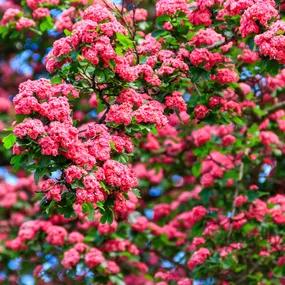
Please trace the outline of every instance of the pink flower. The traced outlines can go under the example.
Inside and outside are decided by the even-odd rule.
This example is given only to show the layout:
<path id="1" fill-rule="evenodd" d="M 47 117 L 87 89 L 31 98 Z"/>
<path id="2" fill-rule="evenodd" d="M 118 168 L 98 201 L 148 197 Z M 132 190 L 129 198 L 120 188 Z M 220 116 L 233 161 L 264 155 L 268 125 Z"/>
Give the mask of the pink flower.
<path id="1" fill-rule="evenodd" d="M 132 142 L 131 138 L 125 135 L 113 135 L 112 137 L 112 141 L 117 152 L 120 153 L 125 152 L 129 153 L 133 152 L 134 148 L 134 146 Z"/>
<path id="2" fill-rule="evenodd" d="M 192 136 L 195 146 L 199 147 L 200 146 L 204 144 L 211 139 L 211 131 L 209 126 L 206 126 L 199 129 L 192 131 Z"/>
<path id="3" fill-rule="evenodd" d="M 208 103 L 210 108 L 214 108 L 219 106 L 221 103 L 222 102 L 222 98 L 218 96 L 213 96 L 209 99 L 209 103 Z"/>
<path id="4" fill-rule="evenodd" d="M 28 240 L 32 240 L 36 235 L 40 228 L 40 223 L 39 225 L 38 221 L 27 221 L 29 222 L 24 222 L 21 226 L 18 235 L 18 237 L 22 239 L 23 241 Z"/>
<path id="5" fill-rule="evenodd" d="M 119 187 L 122 191 L 127 191 L 137 186 L 137 180 L 132 170 L 125 165 L 113 160 L 107 160 L 104 164 L 103 166 L 104 172 L 106 179 L 107 184 L 108 184 L 114 187 Z"/>
<path id="6" fill-rule="evenodd" d="M 187 106 L 182 96 L 182 93 L 180 92 L 174 91 L 171 96 L 167 96 L 165 99 L 165 104 L 168 108 L 172 109 L 176 109 L 181 112 L 185 111 L 187 110 Z"/>
<path id="7" fill-rule="evenodd" d="M 281 63 L 285 63 L 285 51 L 284 47 L 285 43 L 285 38 L 284 34 L 285 30 L 285 22 L 280 20 L 280 21 L 275 22 L 269 29 L 269 30 L 255 37 L 255 42 L 259 49 L 260 54 L 265 56 L 269 56 L 272 59 L 278 60 Z"/>
<path id="8" fill-rule="evenodd" d="M 192 44 L 196 46 L 197 47 L 199 47 L 203 45 L 209 46 L 219 42 L 222 42 L 226 39 L 221 35 L 216 32 L 216 31 L 211 28 L 206 28 L 208 29 L 200 29 L 196 35 L 191 39 L 190 44 Z"/>
<path id="9" fill-rule="evenodd" d="M 144 232 L 148 225 L 148 221 L 146 217 L 142 216 L 138 217 L 132 225 L 132 229 L 138 232 Z"/>
<path id="10" fill-rule="evenodd" d="M 94 65 L 98 65 L 99 62 L 98 53 L 95 47 L 94 46 L 90 48 L 86 47 L 84 47 L 82 51 L 82 56 L 86 59 L 91 63 Z"/>
<path id="11" fill-rule="evenodd" d="M 167 119 L 163 113 L 164 109 L 163 105 L 157 101 L 149 101 L 148 103 L 143 105 L 133 112 L 133 114 L 136 119 L 138 123 L 153 123 L 160 127 L 166 124 L 167 123 Z"/>
<path id="12" fill-rule="evenodd" d="M 192 24 L 195 25 L 199 25 L 210 26 L 212 23 L 211 17 L 212 17 L 211 11 L 208 9 L 196 9 L 192 11 L 191 11 L 189 15 L 189 19 Z"/>
<path id="13" fill-rule="evenodd" d="M 242 14 L 242 12 L 251 6 L 255 3 L 255 0 L 227 0 L 223 3 L 224 11 L 225 15 L 233 16 Z"/>
<path id="14" fill-rule="evenodd" d="M 263 144 L 267 146 L 273 145 L 277 145 L 277 146 L 281 144 L 281 142 L 276 134 L 271 131 L 261 131 L 260 134 L 260 139 Z"/>
<path id="15" fill-rule="evenodd" d="M 19 251 L 25 249 L 26 247 L 21 238 L 18 237 L 16 238 L 15 239 L 6 241 L 6 243 L 5 244 L 7 248 L 15 251 Z"/>
<path id="16" fill-rule="evenodd" d="M 55 41 L 53 45 L 52 54 L 56 57 L 58 57 L 69 54 L 72 50 L 71 42 L 71 38 L 70 37 L 66 37 L 64 38 L 60 38 L 60 39 Z"/>
<path id="17" fill-rule="evenodd" d="M 194 110 L 194 115 L 196 119 L 200 120 L 204 119 L 207 115 L 209 111 L 207 107 L 204 105 L 197 105 Z"/>
<path id="18" fill-rule="evenodd" d="M 190 59 L 191 63 L 195 66 L 203 66 L 206 70 L 210 70 L 213 66 L 224 61 L 224 59 L 222 55 L 218 53 L 213 53 L 209 51 L 205 48 L 197 48 L 192 51 L 190 55 Z"/>
<path id="19" fill-rule="evenodd" d="M 179 11 L 184 12 L 186 15 L 188 12 L 188 5 L 187 1 L 183 0 L 158 0 L 160 1 L 156 2 L 156 15 L 159 16 L 167 14 L 165 15 L 173 15 Z"/>
<path id="20" fill-rule="evenodd" d="M 194 237 L 192 242 L 190 246 L 187 249 L 192 251 L 197 249 L 197 247 L 205 243 L 206 242 L 204 238 L 202 237 Z"/>
<path id="21" fill-rule="evenodd" d="M 118 225 L 116 221 L 113 221 L 112 224 L 103 224 L 99 223 L 98 227 L 98 231 L 101 235 L 105 235 L 113 233 L 117 230 Z"/>
<path id="22" fill-rule="evenodd" d="M 228 146 L 233 144 L 234 142 L 235 144 L 236 138 L 232 135 L 227 135 L 223 137 L 222 140 L 222 145 L 224 146 Z"/>
<path id="23" fill-rule="evenodd" d="M 116 102 L 121 103 L 130 103 L 130 104 L 138 107 L 142 105 L 143 103 L 149 99 L 150 99 L 150 96 L 144 93 L 143 94 L 139 93 L 133 89 L 130 88 L 122 90 L 116 100 Z"/>
<path id="24" fill-rule="evenodd" d="M 84 238 L 84 237 L 81 233 L 77 232 L 74 231 L 74 232 L 69 233 L 68 237 L 68 241 L 73 244 L 79 243 L 83 242 Z"/>
<path id="25" fill-rule="evenodd" d="M 112 274 L 118 274 L 120 271 L 120 267 L 113 261 L 107 261 L 107 268 L 106 268 L 109 273 Z"/>
<path id="26" fill-rule="evenodd" d="M 57 202 L 61 201 L 61 193 L 63 192 L 64 188 L 64 186 L 56 182 L 58 181 L 52 179 L 49 179 L 41 181 L 39 186 L 41 191 L 44 192 L 47 199 L 52 200 L 50 199 L 57 201 Z"/>
<path id="27" fill-rule="evenodd" d="M 206 248 L 201 248 L 194 252 L 194 253 L 189 260 L 187 264 L 188 268 L 191 270 L 192 270 L 197 266 L 203 264 L 210 255 L 210 251 Z"/>
<path id="28" fill-rule="evenodd" d="M 34 21 L 30 19 L 23 17 L 22 17 L 17 21 L 16 25 L 16 29 L 19 31 L 21 30 L 30 28 L 35 26 L 36 25 Z"/>
<path id="29" fill-rule="evenodd" d="M 159 204 L 155 205 L 153 211 L 154 209 L 154 220 L 158 220 L 161 219 L 161 218 L 169 215 L 171 211 L 171 208 L 169 204 L 163 203 L 161 204 Z"/>
<path id="30" fill-rule="evenodd" d="M 95 248 L 93 248 L 87 253 L 86 254 L 84 260 L 86 264 L 89 268 L 92 268 L 97 266 L 101 264 L 105 259 L 101 251 Z"/>
<path id="31" fill-rule="evenodd" d="M 42 265 L 38 265 L 34 268 L 33 272 L 33 276 L 36 277 L 40 277 L 43 269 L 43 266 Z"/>
<path id="32" fill-rule="evenodd" d="M 83 175 L 87 174 L 87 172 L 82 168 L 78 167 L 74 165 L 72 165 L 67 168 L 66 168 L 64 172 L 65 174 L 65 179 L 67 183 L 72 184 L 75 179 L 81 180 L 79 179 L 81 179 Z"/>
<path id="33" fill-rule="evenodd" d="M 218 69 L 216 75 L 212 75 L 211 78 L 212 80 L 216 80 L 217 81 L 221 84 L 225 84 L 237 82 L 239 79 L 238 74 L 234 71 L 230 69 L 226 68 L 221 68 L 223 69 Z"/>
<path id="34" fill-rule="evenodd" d="M 132 105 L 128 103 L 124 103 L 120 105 L 112 105 L 109 110 L 106 117 L 106 121 L 111 122 L 113 122 L 117 124 L 121 124 L 128 125 L 131 123 L 132 117 Z"/>
<path id="35" fill-rule="evenodd" d="M 1 112 L 5 113 L 9 111 L 11 107 L 11 103 L 9 99 L 8 98 L 4 98 L 0 97 L 0 113 L 3 113 Z"/>
<path id="36" fill-rule="evenodd" d="M 59 246 L 63 246 L 66 238 L 67 238 L 67 232 L 64 227 L 58 226 L 51 226 L 47 228 L 46 235 L 47 233 L 46 241 L 51 244 L 54 245 Z"/>
<path id="37" fill-rule="evenodd" d="M 88 190 L 89 189 L 93 191 L 99 190 L 100 189 L 100 185 L 95 176 L 93 175 L 88 175 L 83 178 L 83 183 L 84 187 Z"/>
<path id="38" fill-rule="evenodd" d="M 171 31 L 173 28 L 172 24 L 170 22 L 166 22 L 163 24 L 163 28 L 168 31 Z"/>
<path id="39" fill-rule="evenodd" d="M 22 138 L 26 137 L 27 136 L 34 140 L 35 140 L 41 135 L 45 133 L 45 129 L 43 123 L 40 121 L 41 120 L 28 118 L 29 119 L 25 119 L 22 123 L 19 123 L 14 129 L 14 133 L 17 137 Z"/>
<path id="40" fill-rule="evenodd" d="M 111 12 L 105 7 L 99 4 L 95 4 L 91 6 L 90 6 L 86 9 L 85 10 L 83 14 L 83 19 L 86 20 L 91 20 L 98 23 L 105 20 L 113 20 L 115 19 Z"/>
<path id="41" fill-rule="evenodd" d="M 15 21 L 17 16 L 18 16 L 22 13 L 21 12 L 19 9 L 15 8 L 11 8 L 7 9 L 2 17 L 1 21 L 1 25 L 5 25 L 11 21 Z"/>
<path id="42" fill-rule="evenodd" d="M 242 16 L 240 22 L 240 31 L 242 35 L 242 37 L 246 37 L 248 35 L 252 33 L 257 34 L 259 33 L 259 29 L 258 22 L 261 26 L 268 27 L 270 20 L 275 19 L 277 19 L 279 15 L 277 10 L 274 7 L 270 1 L 257 1 L 257 2 L 248 8 Z"/>
<path id="43" fill-rule="evenodd" d="M 41 138 L 38 142 L 41 148 L 41 152 L 43 155 L 47 155 L 56 156 L 58 155 L 59 144 L 54 141 L 48 136 Z"/>
<path id="44" fill-rule="evenodd" d="M 129 11 L 128 15 L 126 16 L 126 20 L 131 23 L 132 23 L 133 19 L 133 17 L 136 22 L 142 21 L 146 21 L 147 20 L 148 12 L 146 9 L 141 8 L 137 8 L 134 13 L 134 10 Z"/>
<path id="45" fill-rule="evenodd" d="M 245 204 L 248 200 L 248 199 L 247 197 L 243 195 L 240 195 L 235 198 L 234 203 L 236 207 L 240 207 Z"/>
<path id="46" fill-rule="evenodd" d="M 241 55 L 238 56 L 238 59 L 246 63 L 250 64 L 255 62 L 259 60 L 259 56 L 257 52 L 252 51 L 248 48 L 243 50 Z"/>
<path id="47" fill-rule="evenodd" d="M 50 15 L 49 9 L 47 8 L 38 8 L 34 10 L 32 16 L 33 14 L 33 18 L 38 20 L 39 19 L 45 18 L 46 17 Z"/>
<path id="48" fill-rule="evenodd" d="M 72 248 L 64 252 L 64 255 L 62 260 L 61 263 L 65 269 L 70 269 L 74 267 L 79 263 L 80 259 L 80 255 L 76 249 Z"/>

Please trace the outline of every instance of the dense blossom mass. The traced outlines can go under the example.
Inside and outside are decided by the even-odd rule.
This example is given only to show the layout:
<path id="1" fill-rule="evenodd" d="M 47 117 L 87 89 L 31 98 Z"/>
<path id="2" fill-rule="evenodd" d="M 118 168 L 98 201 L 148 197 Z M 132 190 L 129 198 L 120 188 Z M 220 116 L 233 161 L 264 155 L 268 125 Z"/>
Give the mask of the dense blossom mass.
<path id="1" fill-rule="evenodd" d="M 118 4 L 103 0 L 97 1 L 25 0 L 20 3 L 10 0 L 0 4 L 0 135 L 2 142 L 0 148 L 0 284 L 48 284 L 187 285 L 206 284 L 229 285 L 241 284 L 258 285 L 285 284 L 285 243 L 284 239 L 285 211 L 284 165 L 285 97 L 285 2 L 269 0 L 164 0 L 136 2 L 124 1 Z"/>

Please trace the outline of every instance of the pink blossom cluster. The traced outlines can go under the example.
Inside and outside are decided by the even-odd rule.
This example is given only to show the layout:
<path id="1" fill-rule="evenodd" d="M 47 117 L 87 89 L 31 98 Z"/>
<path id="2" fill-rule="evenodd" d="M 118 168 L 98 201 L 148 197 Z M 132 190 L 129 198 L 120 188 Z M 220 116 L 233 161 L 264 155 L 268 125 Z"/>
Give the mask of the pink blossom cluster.
<path id="1" fill-rule="evenodd" d="M 48 71 L 52 73 L 66 62 L 72 50 L 76 50 L 80 46 L 89 45 L 82 48 L 82 56 L 95 65 L 99 64 L 99 58 L 106 64 L 110 62 L 110 60 L 115 60 L 117 57 L 113 47 L 112 47 L 110 39 L 115 33 L 120 33 L 125 34 L 126 30 L 116 19 L 108 9 L 98 4 L 96 4 L 85 10 L 82 16 L 82 20 L 72 26 L 72 35 L 68 37 L 55 41 L 53 48 L 47 56 L 46 65 Z M 64 17 L 69 17 L 74 12 L 70 10 L 70 12 Z"/>
<path id="2" fill-rule="evenodd" d="M 260 54 L 267 56 L 272 59 L 274 59 L 280 62 L 280 63 L 284 63 L 285 61 L 284 41 L 285 39 L 284 35 L 285 29 L 285 22 L 280 20 L 280 21 L 275 22 L 268 30 L 263 33 L 256 36 L 255 37 L 255 42 L 259 49 Z"/>
<path id="3" fill-rule="evenodd" d="M 212 186 L 214 184 L 214 180 L 223 176 L 224 173 L 235 167 L 234 160 L 232 156 L 230 155 L 225 155 L 219 152 L 215 151 L 211 153 L 210 153 L 208 157 L 202 162 L 201 173 L 202 174 L 201 179 L 201 184 L 206 187 Z"/>
<path id="4" fill-rule="evenodd" d="M 156 20 L 154 34 L 146 10 L 121 7 L 107 3 L 105 8 L 100 3 L 90 4 L 79 1 L 70 5 L 56 20 L 56 29 L 68 35 L 55 41 L 45 61 L 48 71 L 55 74 L 54 81 L 63 80 L 55 85 L 45 78 L 20 84 L 19 92 L 13 99 L 17 116 L 13 131 L 18 140 L 12 149 L 18 160 L 27 157 L 37 171 L 35 178 L 46 160 L 48 165 L 37 186 L 30 179 L 19 179 L 17 186 L 0 181 L 0 205 L 7 219 L 0 222 L 0 247 L 13 256 L 17 254 L 38 265 L 33 272 L 40 283 L 45 270 L 43 258 L 31 245 L 41 244 L 60 260 L 61 267 L 60 282 L 68 284 L 68 274 L 77 272 L 77 268 L 83 266 L 85 271 L 111 284 L 115 280 L 128 285 L 166 285 L 170 284 L 193 285 L 195 279 L 213 276 L 218 285 L 248 283 L 248 266 L 252 264 L 260 265 L 262 270 L 253 266 L 250 274 L 263 282 L 282 282 L 279 273 L 283 271 L 285 243 L 282 238 L 282 228 L 285 223 L 285 200 L 282 173 L 282 166 L 285 150 L 284 144 L 285 118 L 284 104 L 285 71 L 280 69 L 276 77 L 263 57 L 268 56 L 273 67 L 281 68 L 274 60 L 284 64 L 283 45 L 284 24 L 280 17 L 281 6 L 271 0 L 198 0 L 190 3 L 183 0 L 159 0 L 156 4 Z M 29 0 L 27 3 L 36 21 L 49 15 L 49 6 L 57 5 L 59 1 Z M 31 25 L 16 9 L 6 13 L 2 20 L 5 24 L 14 23 L 21 29 Z M 11 112 L 8 94 L 0 94 L 0 112 Z M 83 282 L 84 276 L 75 275 L 73 282 Z M 32 200 L 33 192 L 38 192 L 41 202 Z M 136 187 L 140 188 L 141 200 Z"/>
<path id="5" fill-rule="evenodd" d="M 195 36 L 193 37 L 189 43 L 197 47 L 206 46 L 210 46 L 220 42 L 224 42 L 225 40 L 225 38 L 220 34 L 215 31 L 215 30 L 211 28 L 206 28 L 208 29 L 203 29 L 199 30 Z"/>
<path id="6" fill-rule="evenodd" d="M 34 10 L 38 8 L 42 5 L 44 5 L 55 6 L 59 4 L 61 2 L 58 0 L 27 0 L 27 4 L 30 9 Z"/>
<path id="7" fill-rule="evenodd" d="M 1 21 L 1 25 L 5 25 L 10 22 L 12 21 L 16 21 L 17 17 L 18 19 L 21 14 L 21 11 L 19 9 L 15 8 L 11 8 L 7 9 L 2 17 Z"/>
<path id="8" fill-rule="evenodd" d="M 242 37 L 245 37 L 252 33 L 257 35 L 260 31 L 257 21 L 260 25 L 266 27 L 264 28 L 268 28 L 271 20 L 275 20 L 279 17 L 279 13 L 278 12 L 275 8 L 274 1 L 268 0 L 264 1 L 256 1 L 256 3 L 246 9 L 241 18 L 240 23 L 240 30 Z"/>
<path id="9" fill-rule="evenodd" d="M 71 86 L 67 84 L 52 85 L 48 80 L 40 80 L 38 81 L 28 81 L 20 86 L 19 93 L 14 99 L 15 108 L 17 113 L 32 116 L 36 114 L 39 119 L 28 117 L 22 122 L 17 124 L 14 130 L 15 135 L 20 139 L 19 144 L 23 140 L 28 139 L 33 141 L 40 146 L 42 155 L 55 156 L 62 156 L 72 163 L 63 169 L 65 182 L 69 185 L 76 181 L 82 181 L 83 186 L 76 189 L 76 197 L 77 203 L 104 201 L 108 197 L 100 182 L 101 181 L 111 187 L 127 192 L 136 187 L 137 183 L 135 176 L 129 167 L 117 161 L 111 160 L 112 144 L 117 152 L 131 152 L 133 148 L 131 140 L 124 134 L 117 133 L 111 134 L 109 129 L 104 125 L 91 122 L 78 128 L 74 127 L 73 123 L 70 103 L 68 98 L 76 98 L 79 96 L 77 91 Z M 43 180 L 40 187 L 47 199 L 51 199 L 57 201 L 61 201 L 62 194 L 68 190 L 65 185 L 53 179 Z M 28 148 L 23 144 L 20 152 L 25 152 Z M 18 146 L 14 147 L 16 153 Z M 121 196 L 117 198 L 121 201 Z"/>
<path id="10" fill-rule="evenodd" d="M 209 141 L 210 141 L 212 136 L 220 137 L 223 145 L 228 146 L 230 141 L 232 144 L 235 140 L 234 136 L 230 134 L 232 134 L 234 130 L 234 126 L 232 125 L 208 126 L 208 125 L 198 129 L 194 130 L 191 135 L 194 145 L 198 147 L 203 145 Z"/>
<path id="11" fill-rule="evenodd" d="M 189 10 L 189 4 L 184 0 L 161 0 L 156 2 L 156 12 L 157 16 L 166 15 L 170 15 L 175 14 L 178 10 L 187 14 Z"/>

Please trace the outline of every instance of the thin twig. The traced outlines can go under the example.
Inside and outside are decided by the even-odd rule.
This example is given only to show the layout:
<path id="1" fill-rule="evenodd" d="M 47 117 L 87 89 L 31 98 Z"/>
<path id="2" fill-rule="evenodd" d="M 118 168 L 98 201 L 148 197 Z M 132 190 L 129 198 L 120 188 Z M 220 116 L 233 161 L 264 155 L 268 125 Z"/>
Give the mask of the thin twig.
<path id="1" fill-rule="evenodd" d="M 236 198 L 239 194 L 239 183 L 242 181 L 244 173 L 244 164 L 241 160 L 241 162 L 239 170 L 239 174 L 237 183 L 233 199 L 232 204 L 231 218 L 235 216 L 236 210 L 235 200 Z M 227 237 L 228 240 L 228 242 L 233 230 L 232 224 L 231 222 Z M 245 155 L 248 155 L 249 151 L 249 149 L 246 149 L 245 151 Z"/>

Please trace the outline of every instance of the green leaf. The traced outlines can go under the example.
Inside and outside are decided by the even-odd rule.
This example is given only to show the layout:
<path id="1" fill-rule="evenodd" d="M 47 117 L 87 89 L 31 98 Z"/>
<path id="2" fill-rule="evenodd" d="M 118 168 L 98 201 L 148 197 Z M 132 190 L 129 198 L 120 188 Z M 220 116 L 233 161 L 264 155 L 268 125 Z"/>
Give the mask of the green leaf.
<path id="1" fill-rule="evenodd" d="M 40 31 L 43 32 L 47 31 L 53 28 L 53 21 L 51 17 L 49 16 L 50 17 L 46 17 L 40 24 Z"/>
<path id="2" fill-rule="evenodd" d="M 116 54 L 119 55 L 123 55 L 124 53 L 123 54 L 123 49 L 119 46 L 118 45 L 115 49 Z"/>
<path id="3" fill-rule="evenodd" d="M 91 203 L 83 203 L 82 205 L 82 209 L 83 213 L 88 215 L 88 220 L 92 221 L 94 218 L 94 214 L 95 210 L 93 204 Z"/>
<path id="4" fill-rule="evenodd" d="M 125 285 L 125 283 L 122 278 L 119 277 L 119 276 L 113 275 L 115 276 L 110 276 L 110 279 L 113 284 L 120 285 Z"/>
<path id="5" fill-rule="evenodd" d="M 201 168 L 201 164 L 200 162 L 196 162 L 192 167 L 192 174 L 196 177 L 198 177 L 200 174 Z"/>
<path id="6" fill-rule="evenodd" d="M 105 192 L 109 194 L 110 192 L 110 191 L 103 181 L 101 181 L 99 182 L 101 187 L 103 188 Z"/>
<path id="7" fill-rule="evenodd" d="M 166 30 L 157 30 L 151 33 L 152 37 L 158 38 L 163 37 L 169 34 Z"/>
<path id="8" fill-rule="evenodd" d="M 282 65 L 281 65 L 275 60 L 262 60 L 262 64 L 266 72 L 267 72 L 271 75 L 273 76 L 277 75 L 280 70 L 280 69 Z"/>
<path id="9" fill-rule="evenodd" d="M 53 200 L 52 200 L 45 210 L 45 211 L 47 214 L 48 215 L 54 214 L 53 213 L 54 211 L 56 206 L 56 202 Z"/>
<path id="10" fill-rule="evenodd" d="M 114 214 L 112 208 L 106 207 L 104 212 L 103 212 L 101 217 L 100 222 L 104 224 L 106 223 L 111 224 L 113 221 Z"/>
<path id="11" fill-rule="evenodd" d="M 34 178 L 37 185 L 39 181 L 45 174 L 49 173 L 49 170 L 46 168 L 45 168 L 40 167 L 36 169 L 34 173 Z"/>
<path id="12" fill-rule="evenodd" d="M 260 106 L 257 106 L 253 108 L 254 113 L 258 116 L 261 117 L 265 115 L 266 115 L 266 111 L 261 109 Z"/>
<path id="13" fill-rule="evenodd" d="M 123 34 L 119 33 L 116 33 L 116 37 L 119 43 L 126 49 L 132 48 L 133 47 L 133 43 L 131 39 L 127 36 Z"/>
<path id="14" fill-rule="evenodd" d="M 150 128 L 150 130 L 153 135 L 157 135 L 158 133 L 156 126 L 157 125 L 152 125 Z"/>
<path id="15" fill-rule="evenodd" d="M 251 126 L 248 130 L 248 134 L 249 133 L 253 135 L 258 135 L 259 133 L 259 128 L 258 124 L 255 123 L 252 125 Z"/>
<path id="16" fill-rule="evenodd" d="M 0 35 L 3 39 L 8 35 L 9 31 L 8 27 L 4 26 L 0 26 Z"/>
<path id="17" fill-rule="evenodd" d="M 102 216 L 100 220 L 101 223 L 104 224 L 106 223 L 111 224 L 113 221 L 113 215 L 106 211 Z"/>
<path id="18" fill-rule="evenodd" d="M 235 116 L 234 118 L 233 116 L 233 121 L 238 125 L 242 126 L 246 124 L 245 123 L 243 119 L 239 117 Z"/>
<path id="19" fill-rule="evenodd" d="M 135 188 L 132 190 L 134 194 L 135 194 L 137 198 L 141 198 L 141 194 L 139 189 Z"/>
<path id="20" fill-rule="evenodd" d="M 105 211 L 104 204 L 104 202 L 100 201 L 99 200 L 96 204 L 100 211 L 103 212 Z"/>
<path id="21" fill-rule="evenodd" d="M 64 215 L 65 218 L 72 218 L 76 216 L 76 213 L 74 212 L 73 205 L 75 201 L 76 197 L 75 192 L 67 191 L 62 194 L 62 195 L 60 203 L 58 203 L 56 209 L 58 213 Z"/>
<path id="22" fill-rule="evenodd" d="M 249 232 L 253 231 L 256 227 L 257 226 L 253 223 L 249 223 L 245 224 L 242 228 L 242 230 L 243 234 L 247 235 Z"/>
<path id="23" fill-rule="evenodd" d="M 163 15 L 156 18 L 156 23 L 161 26 L 163 25 L 163 23 L 171 21 L 171 17 L 167 15 Z"/>
<path id="24" fill-rule="evenodd" d="M 19 170 L 20 169 L 24 159 L 25 158 L 21 155 L 16 155 L 18 156 L 13 156 L 10 161 L 11 164 L 15 170 Z"/>
<path id="25" fill-rule="evenodd" d="M 70 36 L 72 34 L 71 31 L 70 31 L 66 29 L 64 29 L 64 32 L 65 36 Z"/>
<path id="26" fill-rule="evenodd" d="M 119 155 L 117 160 L 121 163 L 126 164 L 129 162 L 129 156 L 125 153 L 123 153 Z"/>
<path id="27" fill-rule="evenodd" d="M 16 141 L 16 136 L 12 133 L 7 136 L 2 139 L 3 143 L 5 149 L 9 149 L 12 148 Z"/>
<path id="28" fill-rule="evenodd" d="M 204 80 L 209 80 L 210 76 L 210 73 L 207 71 L 201 68 L 197 67 L 191 67 L 189 73 L 191 74 L 189 74 L 192 81 L 192 82 L 196 83 L 200 81 L 201 79 Z"/>
<path id="29" fill-rule="evenodd" d="M 51 83 L 54 84 L 60 84 L 62 82 L 62 78 L 58 75 L 54 76 L 51 78 Z"/>

